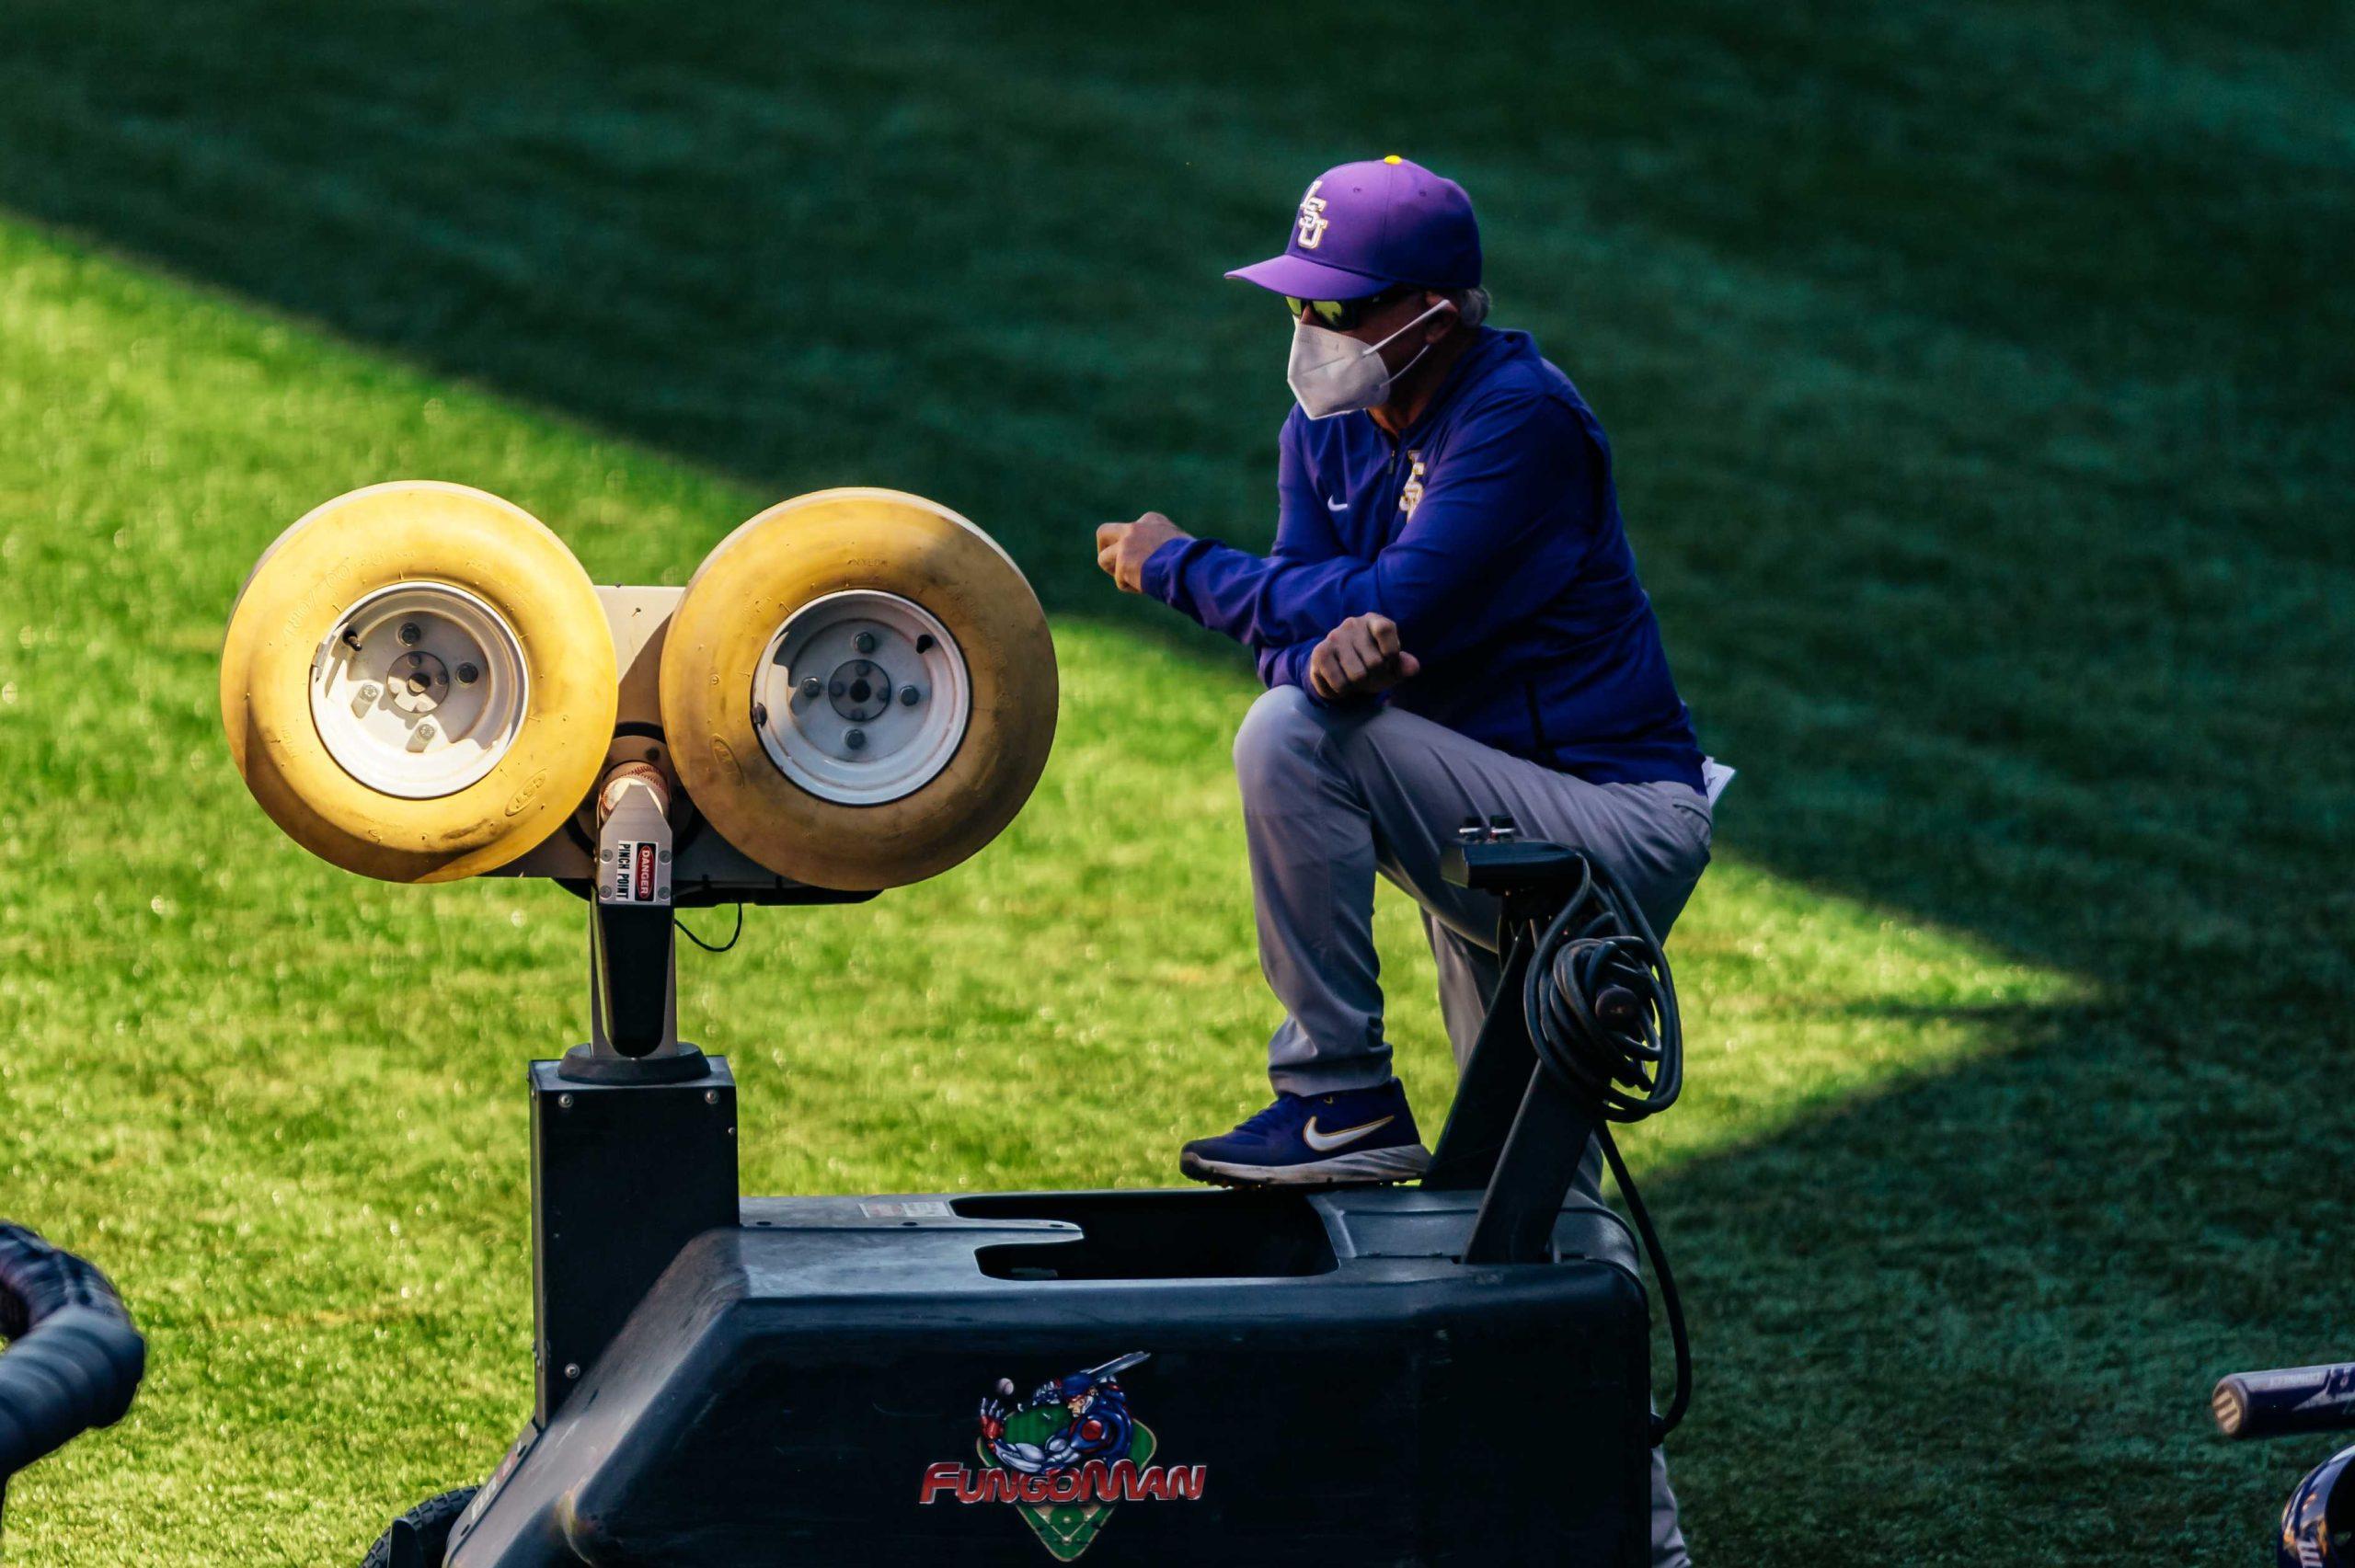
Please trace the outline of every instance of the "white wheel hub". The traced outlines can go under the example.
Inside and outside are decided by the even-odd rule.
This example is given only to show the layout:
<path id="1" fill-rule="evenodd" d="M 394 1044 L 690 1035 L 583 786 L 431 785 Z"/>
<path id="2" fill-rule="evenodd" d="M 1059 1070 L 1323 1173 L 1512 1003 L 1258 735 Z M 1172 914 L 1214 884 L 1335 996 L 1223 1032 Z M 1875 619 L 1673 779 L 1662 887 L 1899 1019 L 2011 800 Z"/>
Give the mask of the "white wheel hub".
<path id="1" fill-rule="evenodd" d="M 319 738 L 333 759 L 354 780 L 381 794 L 413 800 L 455 794 L 487 775 L 513 743 L 526 711 L 528 679 L 519 637 L 497 610 L 463 589 L 434 582 L 403 582 L 372 592 L 349 609 L 318 648 L 311 670 L 311 709 Z"/>
<path id="2" fill-rule="evenodd" d="M 954 756 L 971 719 L 971 684 L 965 659 L 946 627 L 924 608 L 896 594 L 856 589 L 823 596 L 797 610 L 773 635 L 752 683 L 754 726 L 771 760 L 795 784 L 823 800 L 848 805 L 878 805 L 905 797 L 936 776 Z"/>

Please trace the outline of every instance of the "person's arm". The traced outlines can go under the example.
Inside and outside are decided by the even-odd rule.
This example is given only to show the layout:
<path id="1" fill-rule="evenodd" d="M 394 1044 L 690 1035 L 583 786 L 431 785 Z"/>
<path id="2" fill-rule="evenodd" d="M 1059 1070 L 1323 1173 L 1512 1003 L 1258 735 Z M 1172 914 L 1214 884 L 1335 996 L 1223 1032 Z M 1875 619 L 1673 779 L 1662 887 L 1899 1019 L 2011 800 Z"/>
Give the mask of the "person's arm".
<path id="1" fill-rule="evenodd" d="M 1254 555 L 1209 540 L 1178 540 L 1157 551 L 1152 563 L 1170 582 L 1169 602 L 1210 626 L 1258 648 L 1313 643 L 1350 616 L 1379 613 L 1396 623 L 1403 645 L 1427 663 L 1479 642 L 1500 625 L 1528 614 L 1561 589 L 1584 551 L 1539 551 L 1537 543 L 1566 531 L 1583 538 L 1599 520 L 1599 460 L 1573 412 L 1549 398 L 1533 395 L 1476 412 L 1430 475 L 1425 493 L 1403 532 L 1371 561 L 1337 555 L 1315 560 Z"/>
<path id="2" fill-rule="evenodd" d="M 1269 645 L 1257 650 L 1256 662 L 1259 678 L 1269 689 L 1288 684 L 1300 687 L 1315 700 L 1322 702 L 1307 676 L 1309 660 L 1316 646 L 1317 638 L 1305 641 L 1280 646 Z"/>
<path id="3" fill-rule="evenodd" d="M 1274 547 L 1267 560 L 1305 565 L 1340 558 L 1344 549 L 1312 474 L 1304 449 L 1304 418 L 1295 408 L 1281 432 L 1278 477 L 1279 514 Z M 1283 647 L 1283 642 L 1253 637 L 1247 625 L 1206 616 L 1189 582 L 1188 563 L 1204 549 L 1258 559 L 1213 539 L 1176 539 L 1157 548 L 1145 562 L 1141 574 L 1143 592 L 1253 648 L 1260 657 L 1261 675 L 1270 685 L 1300 682 L 1269 679 L 1268 655 Z"/>

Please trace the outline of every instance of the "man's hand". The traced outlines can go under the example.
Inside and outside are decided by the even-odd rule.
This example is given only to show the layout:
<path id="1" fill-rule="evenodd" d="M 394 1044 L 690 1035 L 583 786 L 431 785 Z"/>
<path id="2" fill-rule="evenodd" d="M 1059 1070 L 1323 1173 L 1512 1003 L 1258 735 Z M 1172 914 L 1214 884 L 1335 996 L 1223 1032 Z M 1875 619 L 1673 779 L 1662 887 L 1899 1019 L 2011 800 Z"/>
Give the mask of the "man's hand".
<path id="1" fill-rule="evenodd" d="M 1421 668 L 1419 658 L 1401 648 L 1396 624 L 1384 615 L 1370 613 L 1348 618 L 1328 634 L 1310 655 L 1308 676 L 1314 693 L 1329 701 L 1384 692 L 1417 675 Z"/>
<path id="2" fill-rule="evenodd" d="M 1190 537 L 1162 514 L 1149 511 L 1132 523 L 1108 522 L 1098 526 L 1096 536 L 1098 565 L 1124 592 L 1143 592 L 1142 573 L 1146 559 L 1164 544 Z"/>

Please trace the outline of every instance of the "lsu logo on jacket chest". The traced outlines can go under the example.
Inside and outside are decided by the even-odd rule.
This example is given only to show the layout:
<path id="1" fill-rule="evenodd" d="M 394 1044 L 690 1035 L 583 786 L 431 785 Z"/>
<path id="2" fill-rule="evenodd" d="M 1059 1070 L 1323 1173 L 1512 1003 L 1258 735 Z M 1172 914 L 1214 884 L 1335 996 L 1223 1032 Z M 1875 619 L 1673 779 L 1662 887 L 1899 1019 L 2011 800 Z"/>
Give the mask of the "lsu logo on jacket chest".
<path id="1" fill-rule="evenodd" d="M 1400 495 L 1400 510 L 1402 519 L 1410 519 L 1424 494 L 1425 464 L 1419 452 L 1409 451 L 1407 455 L 1410 464 L 1409 475 Z"/>

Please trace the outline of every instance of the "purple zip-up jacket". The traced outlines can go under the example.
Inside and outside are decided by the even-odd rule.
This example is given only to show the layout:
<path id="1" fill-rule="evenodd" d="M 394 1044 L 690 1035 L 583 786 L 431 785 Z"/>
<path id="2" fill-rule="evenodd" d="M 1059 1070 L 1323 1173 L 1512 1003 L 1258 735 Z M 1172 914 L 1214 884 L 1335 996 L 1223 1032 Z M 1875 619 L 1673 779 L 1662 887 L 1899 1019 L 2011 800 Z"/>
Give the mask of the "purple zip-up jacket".
<path id="1" fill-rule="evenodd" d="M 1482 328 L 1418 420 L 1394 443 L 1364 412 L 1312 422 L 1295 406 L 1281 432 L 1280 520 L 1272 555 L 1258 556 L 1211 539 L 1176 540 L 1155 551 L 1142 569 L 1144 591 L 1254 650 L 1267 685 L 1305 685 L 1309 652 L 1342 619 L 1373 612 L 1391 617 L 1422 672 L 1387 693 L 1390 702 L 1486 744 L 1597 783 L 1674 781 L 1702 789 L 1701 755 L 1622 525 L 1605 433 L 1569 379 L 1539 354 L 1528 334 Z"/>

